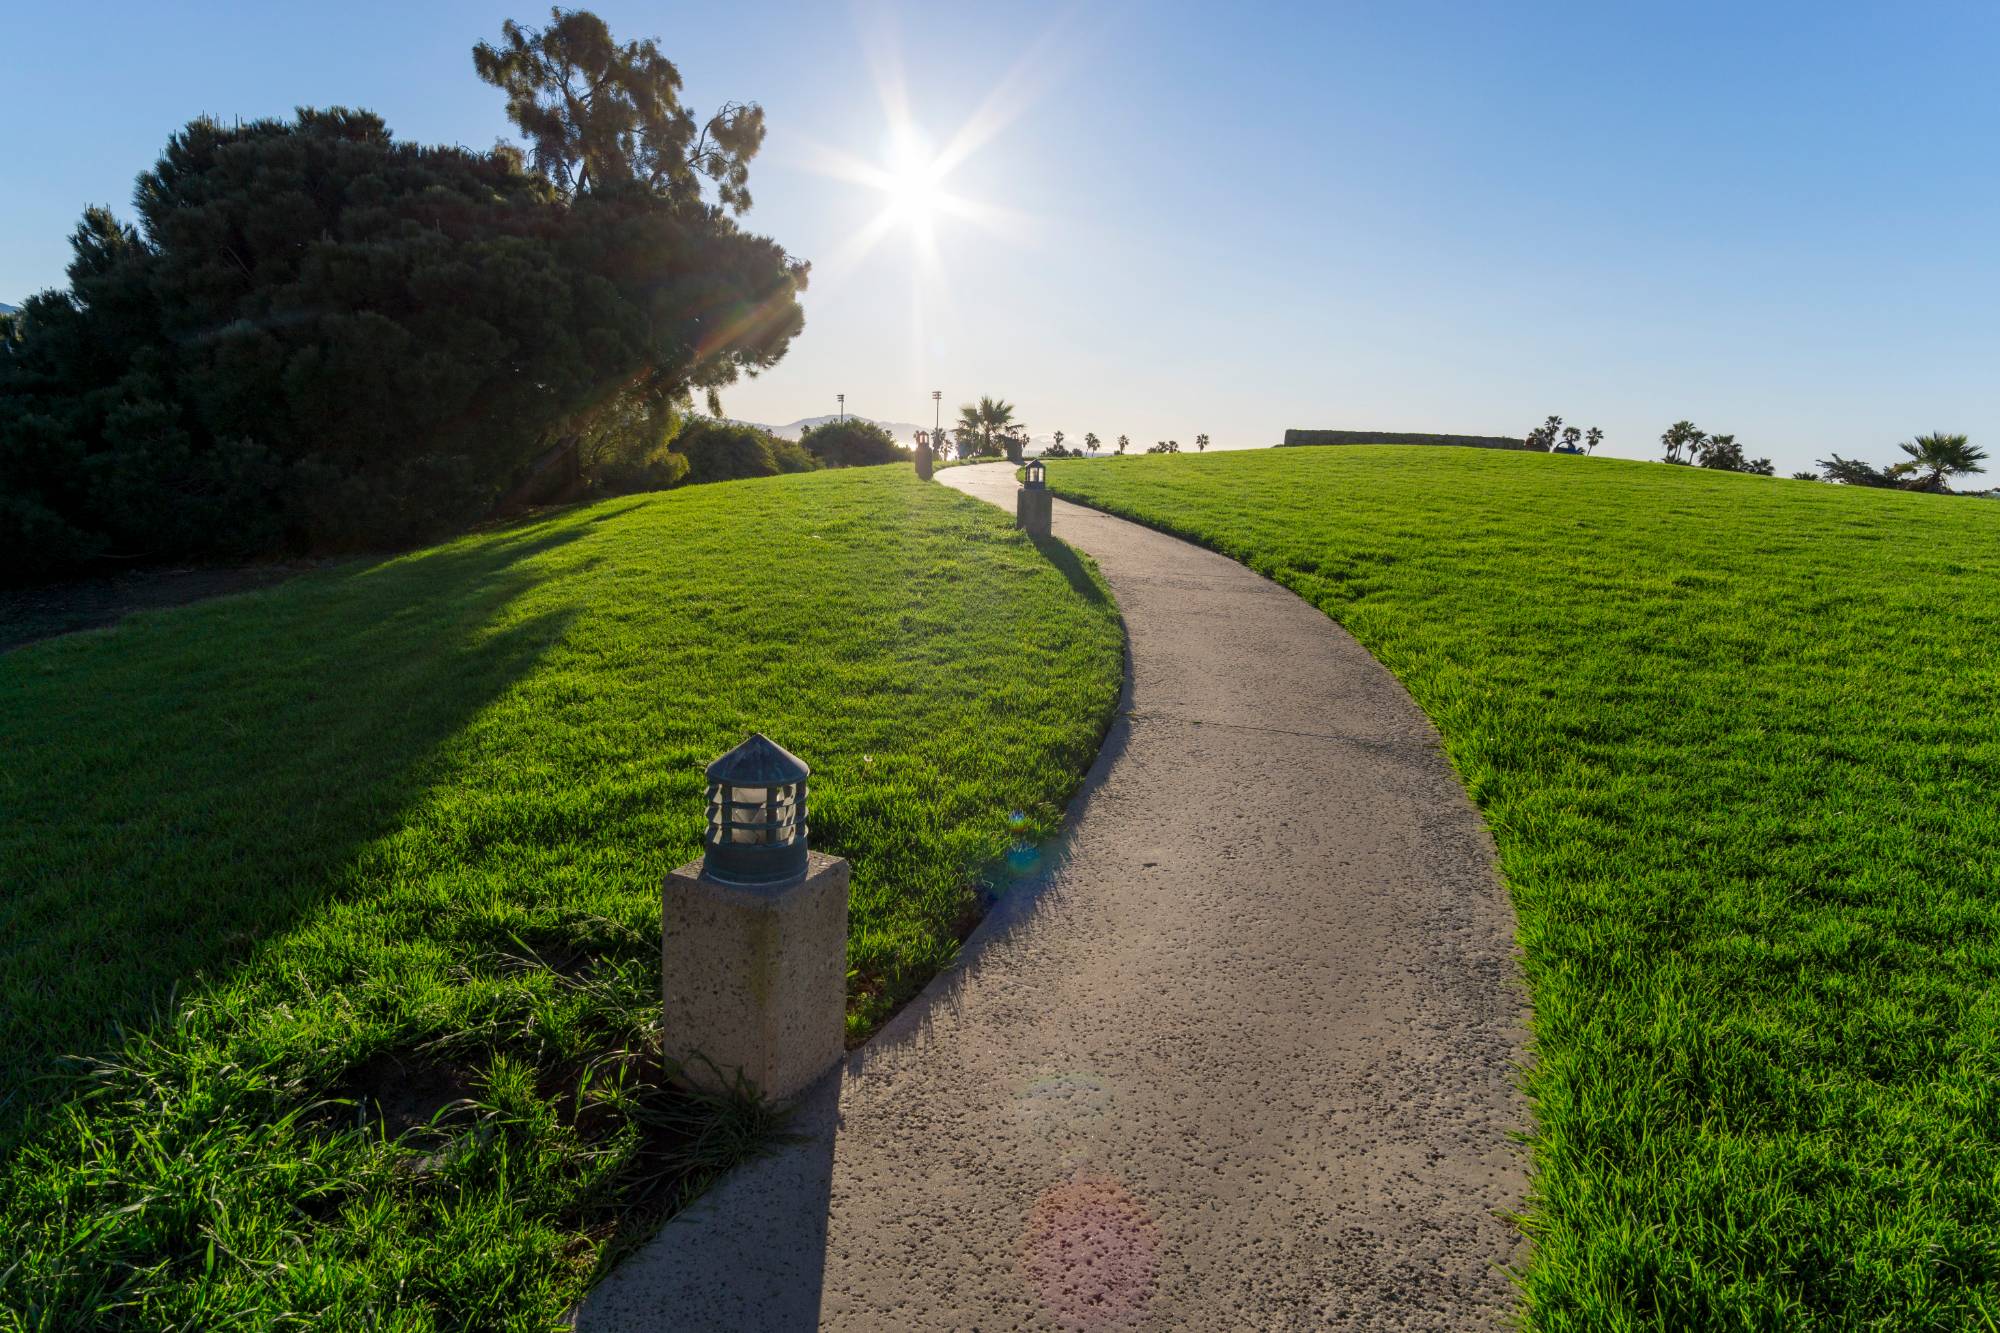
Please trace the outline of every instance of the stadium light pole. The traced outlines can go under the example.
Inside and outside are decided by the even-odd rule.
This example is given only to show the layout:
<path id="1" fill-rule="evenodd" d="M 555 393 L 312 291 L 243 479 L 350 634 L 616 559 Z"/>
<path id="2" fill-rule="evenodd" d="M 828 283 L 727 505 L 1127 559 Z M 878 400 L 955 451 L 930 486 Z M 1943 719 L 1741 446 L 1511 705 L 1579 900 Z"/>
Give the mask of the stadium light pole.
<path id="1" fill-rule="evenodd" d="M 836 395 L 839 405 L 839 418 L 844 424 L 845 415 L 844 406 L 845 396 L 843 392 Z"/>

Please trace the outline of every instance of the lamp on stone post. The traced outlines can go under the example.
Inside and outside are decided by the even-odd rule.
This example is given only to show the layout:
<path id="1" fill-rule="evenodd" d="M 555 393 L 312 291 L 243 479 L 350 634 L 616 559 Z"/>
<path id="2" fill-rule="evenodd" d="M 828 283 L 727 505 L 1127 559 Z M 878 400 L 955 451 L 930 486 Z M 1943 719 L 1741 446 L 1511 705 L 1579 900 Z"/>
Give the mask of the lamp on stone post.
<path id="1" fill-rule="evenodd" d="M 756 734 L 709 765 L 704 858 L 671 872 L 663 887 L 663 1047 L 685 1081 L 705 1088 L 726 1088 L 740 1075 L 767 1097 L 780 1100 L 805 1088 L 841 1058 L 844 1047 L 847 917 L 850 870 L 847 861 L 808 850 L 807 764 L 761 734 Z"/>
<path id="2" fill-rule="evenodd" d="M 1025 481 L 1017 493 L 1017 526 L 1033 537 L 1048 537 L 1051 531 L 1052 497 L 1045 484 L 1045 464 L 1037 457 L 1027 463 L 1025 469 Z"/>
<path id="3" fill-rule="evenodd" d="M 914 460 L 916 473 L 920 480 L 929 481 L 933 474 L 933 457 L 929 433 L 919 429 L 915 434 L 915 443 Z"/>

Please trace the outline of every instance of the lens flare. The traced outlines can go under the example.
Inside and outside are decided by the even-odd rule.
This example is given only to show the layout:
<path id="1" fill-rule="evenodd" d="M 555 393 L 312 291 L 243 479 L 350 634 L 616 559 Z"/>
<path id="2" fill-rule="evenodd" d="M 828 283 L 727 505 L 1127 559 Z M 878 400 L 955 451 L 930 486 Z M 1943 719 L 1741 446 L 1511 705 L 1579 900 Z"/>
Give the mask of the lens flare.
<path id="1" fill-rule="evenodd" d="M 1035 1203 L 1022 1240 L 1020 1270 L 1051 1316 L 1076 1329 L 1094 1329 L 1125 1321 L 1140 1311 L 1151 1296 L 1158 1265 L 1160 1232 L 1139 1200 L 1126 1187 L 1104 1176 L 1081 1172 L 1044 1192 Z"/>

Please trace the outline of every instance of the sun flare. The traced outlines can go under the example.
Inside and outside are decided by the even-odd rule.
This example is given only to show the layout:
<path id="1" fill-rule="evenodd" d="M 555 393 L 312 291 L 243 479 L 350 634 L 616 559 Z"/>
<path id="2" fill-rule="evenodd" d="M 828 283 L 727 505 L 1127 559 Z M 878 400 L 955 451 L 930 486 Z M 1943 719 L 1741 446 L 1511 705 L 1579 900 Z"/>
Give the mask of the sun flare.
<path id="1" fill-rule="evenodd" d="M 878 184 L 886 197 L 886 206 L 898 220 L 913 226 L 928 226 L 944 199 L 940 160 L 917 144 L 899 146 Z"/>

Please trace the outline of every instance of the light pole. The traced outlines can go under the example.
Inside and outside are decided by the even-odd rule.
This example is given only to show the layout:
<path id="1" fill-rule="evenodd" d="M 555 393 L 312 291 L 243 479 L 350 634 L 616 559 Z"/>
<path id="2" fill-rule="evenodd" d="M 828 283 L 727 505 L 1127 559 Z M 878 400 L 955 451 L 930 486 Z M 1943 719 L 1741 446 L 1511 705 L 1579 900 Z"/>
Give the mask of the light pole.
<path id="1" fill-rule="evenodd" d="M 933 438 L 937 437 L 941 428 L 941 391 L 933 390 L 931 394 L 934 404 L 934 425 Z"/>
<path id="2" fill-rule="evenodd" d="M 844 409 L 845 396 L 843 392 L 836 395 L 839 405 L 839 414 L 840 420 L 844 423 L 845 414 Z"/>

